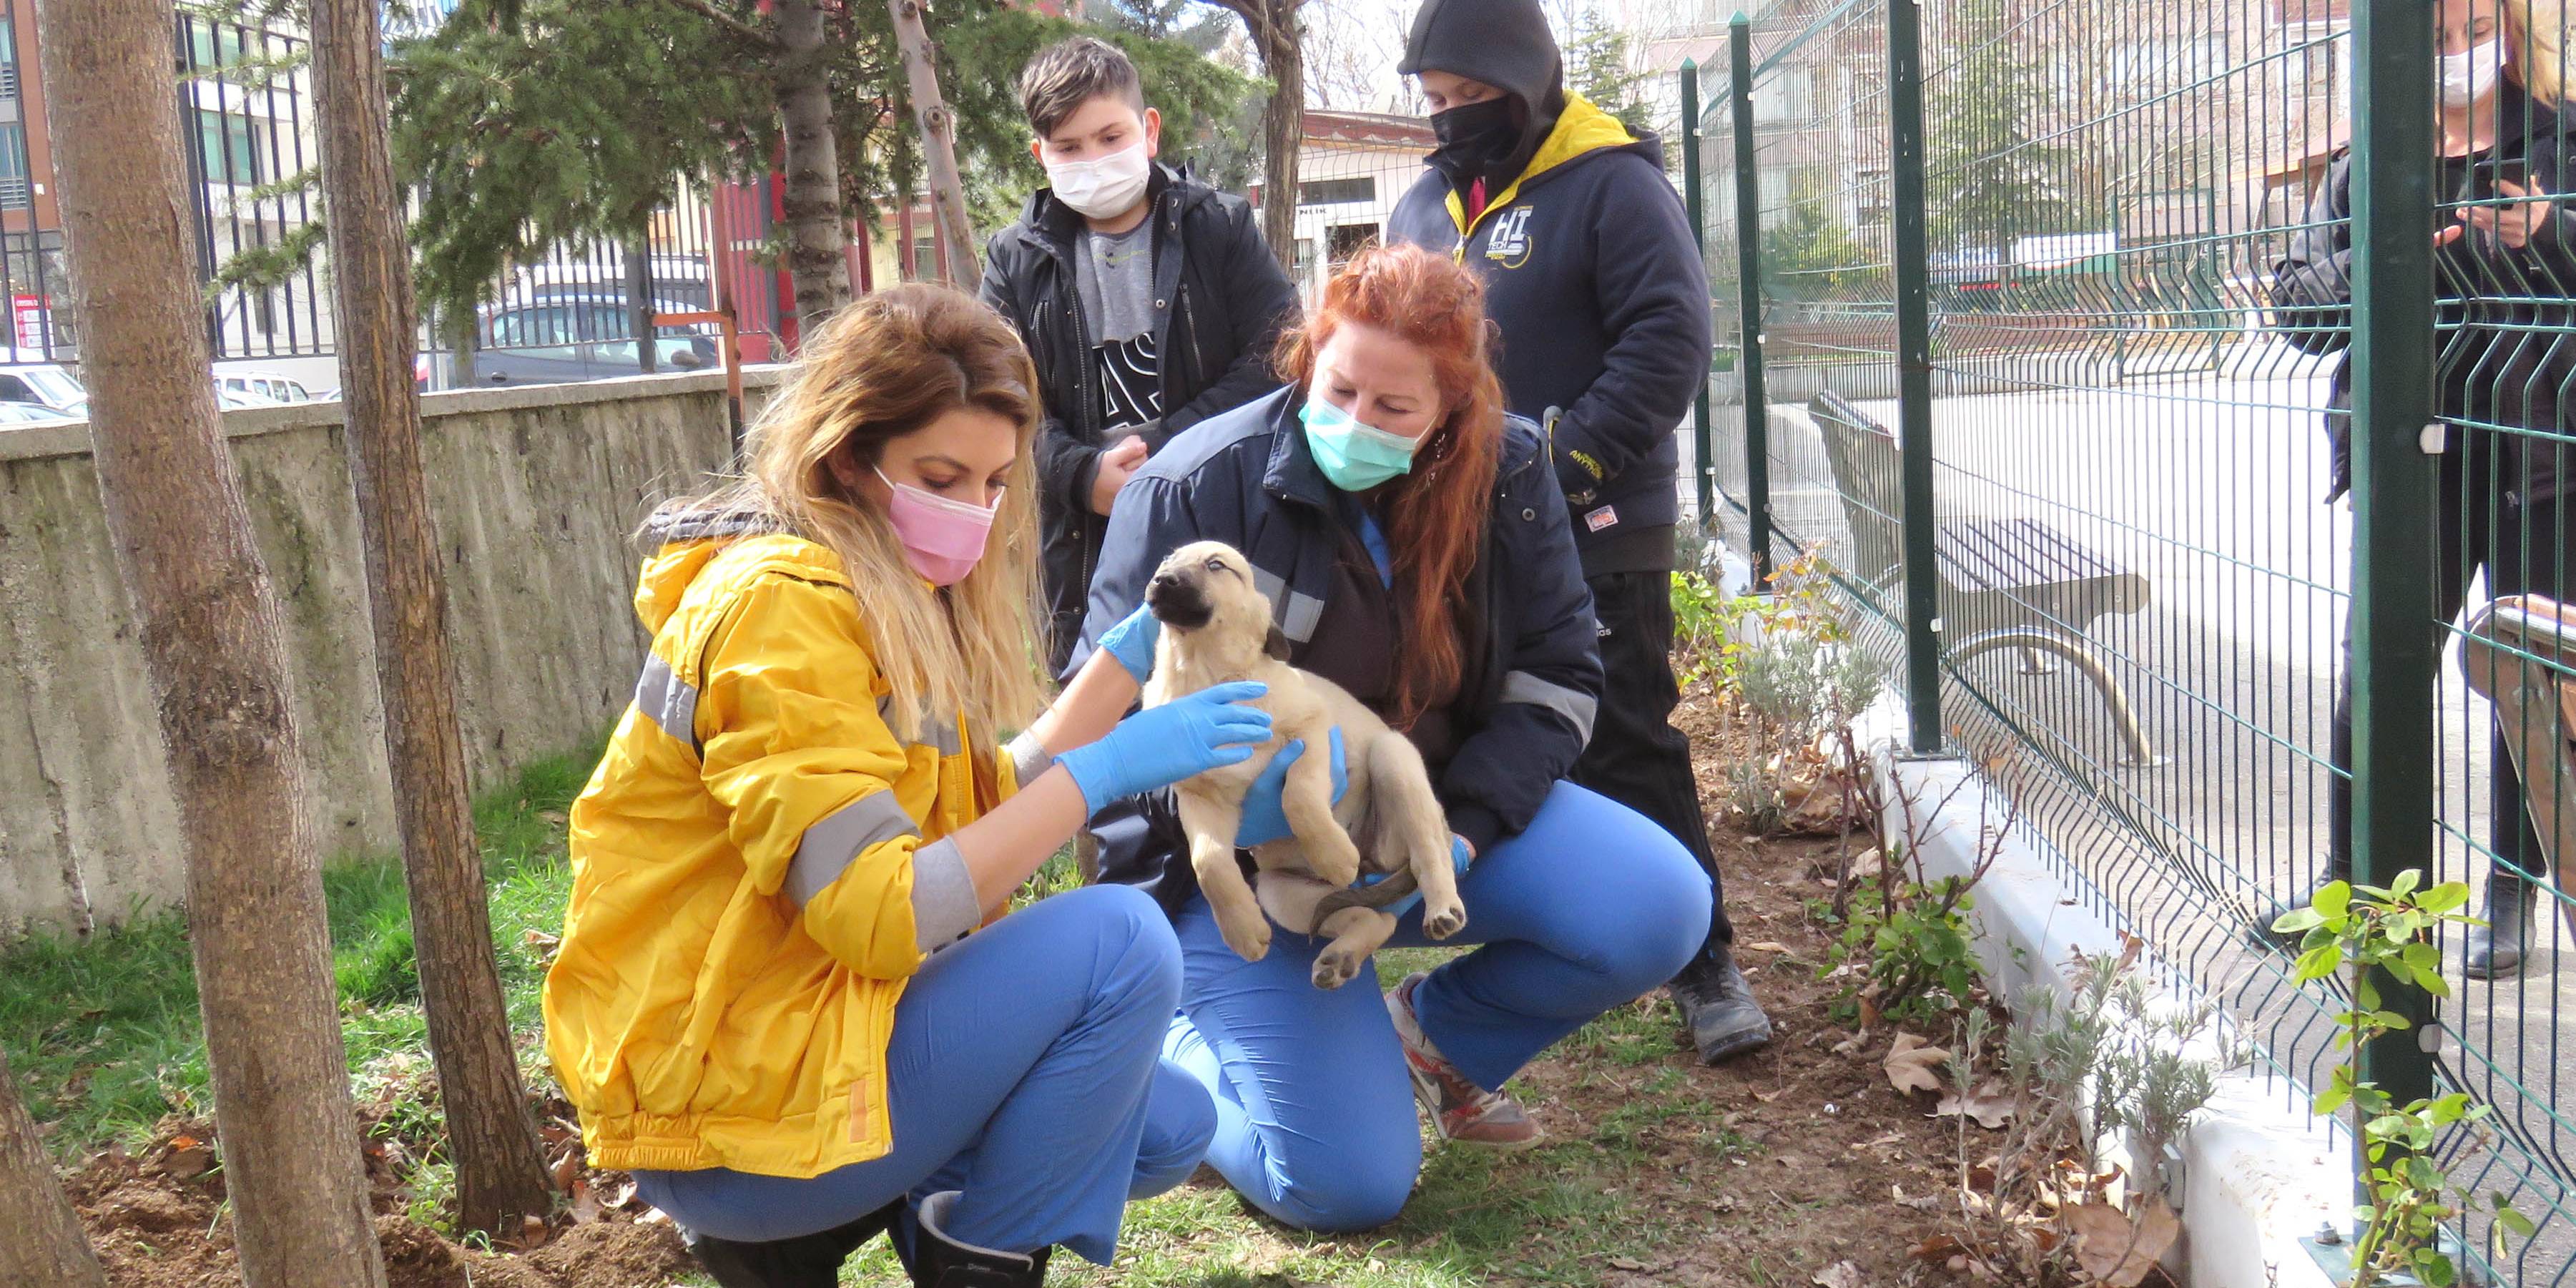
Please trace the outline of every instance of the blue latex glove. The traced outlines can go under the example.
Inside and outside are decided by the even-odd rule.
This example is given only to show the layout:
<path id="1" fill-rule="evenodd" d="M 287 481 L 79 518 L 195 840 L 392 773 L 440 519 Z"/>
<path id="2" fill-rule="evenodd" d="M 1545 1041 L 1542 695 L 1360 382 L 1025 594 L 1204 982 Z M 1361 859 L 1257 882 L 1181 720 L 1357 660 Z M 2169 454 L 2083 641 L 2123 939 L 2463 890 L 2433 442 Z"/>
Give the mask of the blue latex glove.
<path id="1" fill-rule="evenodd" d="M 1104 633 L 1096 646 L 1114 656 L 1141 687 L 1148 679 L 1152 671 L 1161 625 L 1146 606 L 1140 605 L 1127 617 Z"/>
<path id="2" fill-rule="evenodd" d="M 1265 683 L 1240 681 L 1217 685 L 1128 717 L 1097 741 L 1057 756 L 1082 793 L 1089 813 L 1098 813 L 1108 802 L 1177 783 L 1209 769 L 1239 763 L 1251 757 L 1253 745 L 1269 740 L 1272 722 L 1268 712 L 1243 704 L 1266 694 Z"/>
<path id="3" fill-rule="evenodd" d="M 1243 803 L 1235 845 L 1246 848 L 1289 837 L 1293 830 L 1285 817 L 1281 797 L 1288 768 L 1301 757 L 1306 747 L 1302 740 L 1292 740 L 1284 744 L 1247 791 Z M 1330 729 L 1331 800 L 1337 805 L 1349 787 L 1342 733 L 1336 725 Z"/>
<path id="4" fill-rule="evenodd" d="M 1463 878 L 1471 864 L 1471 856 L 1465 839 L 1453 834 L 1451 855 L 1454 872 Z M 1383 910 L 1391 915 L 1400 917 L 1421 903 L 1421 895 L 1418 890 L 1386 906 Z M 1363 887 L 1373 885 L 1385 879 L 1388 873 L 1365 873 L 1354 885 Z"/>

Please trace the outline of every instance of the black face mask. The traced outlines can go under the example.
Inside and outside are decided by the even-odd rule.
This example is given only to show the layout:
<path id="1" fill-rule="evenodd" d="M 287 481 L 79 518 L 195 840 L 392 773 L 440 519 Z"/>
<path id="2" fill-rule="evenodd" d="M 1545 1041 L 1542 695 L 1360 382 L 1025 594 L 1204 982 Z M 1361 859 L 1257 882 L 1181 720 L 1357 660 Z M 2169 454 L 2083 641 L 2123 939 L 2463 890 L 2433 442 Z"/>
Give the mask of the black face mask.
<path id="1" fill-rule="evenodd" d="M 1456 184 L 1464 185 L 1498 167 L 1517 150 L 1521 132 L 1512 119 L 1512 101 L 1507 95 L 1458 106 L 1432 116 L 1429 120 L 1439 144 L 1429 155 L 1428 162 Z"/>

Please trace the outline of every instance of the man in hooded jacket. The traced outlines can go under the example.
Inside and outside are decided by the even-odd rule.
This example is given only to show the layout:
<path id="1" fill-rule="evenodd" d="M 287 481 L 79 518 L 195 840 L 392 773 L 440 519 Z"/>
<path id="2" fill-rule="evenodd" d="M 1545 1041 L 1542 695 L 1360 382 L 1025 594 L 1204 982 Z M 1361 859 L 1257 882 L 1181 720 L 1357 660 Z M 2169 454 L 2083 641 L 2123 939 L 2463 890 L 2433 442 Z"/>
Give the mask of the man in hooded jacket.
<path id="1" fill-rule="evenodd" d="M 1662 145 L 1564 89 L 1561 56 L 1538 0 L 1423 0 L 1397 71 L 1419 77 L 1440 146 L 1390 217 L 1389 238 L 1449 252 L 1481 274 L 1502 340 L 1497 366 L 1512 411 L 1544 425 L 1595 605 L 1606 684 L 1592 737 L 1572 779 L 1650 817 L 1681 841 L 1718 883 L 1686 740 L 1668 721 L 1679 694 L 1669 656 L 1675 632 L 1670 593 L 1679 518 L 1677 428 L 1710 363 L 1710 304 L 1704 268 L 1681 201 L 1664 175 Z M 1720 888 L 1705 951 L 1671 984 L 1702 1060 L 1712 1063 L 1763 1046 L 1772 1029 L 1735 963 Z"/>

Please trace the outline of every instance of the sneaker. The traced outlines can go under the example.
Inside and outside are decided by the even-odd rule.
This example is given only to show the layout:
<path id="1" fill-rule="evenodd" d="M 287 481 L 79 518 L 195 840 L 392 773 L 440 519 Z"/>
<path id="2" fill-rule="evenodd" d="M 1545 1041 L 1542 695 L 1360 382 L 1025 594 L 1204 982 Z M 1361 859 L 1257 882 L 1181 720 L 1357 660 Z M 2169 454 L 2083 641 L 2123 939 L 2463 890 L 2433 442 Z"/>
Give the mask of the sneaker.
<path id="1" fill-rule="evenodd" d="M 1442 1056 L 1420 1026 L 1413 1007 L 1413 993 L 1426 976 L 1416 972 L 1387 994 L 1387 1004 L 1402 1045 L 1415 1094 L 1443 1140 L 1503 1151 L 1524 1149 L 1539 1143 L 1543 1134 L 1521 1105 L 1504 1093 L 1484 1090 L 1463 1075 Z"/>

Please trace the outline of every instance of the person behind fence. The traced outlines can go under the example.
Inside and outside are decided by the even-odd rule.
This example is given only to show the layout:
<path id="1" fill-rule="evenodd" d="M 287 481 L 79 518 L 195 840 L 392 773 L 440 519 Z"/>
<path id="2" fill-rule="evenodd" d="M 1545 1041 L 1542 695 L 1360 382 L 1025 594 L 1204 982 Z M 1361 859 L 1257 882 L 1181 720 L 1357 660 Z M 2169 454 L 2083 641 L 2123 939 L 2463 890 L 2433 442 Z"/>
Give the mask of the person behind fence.
<path id="1" fill-rule="evenodd" d="M 1074 37 L 1041 51 L 1021 74 L 1019 94 L 1051 185 L 1032 194 L 1020 220 L 990 239 L 980 294 L 1021 333 L 1036 362 L 1047 413 L 1037 445 L 1049 669 L 1061 670 L 1082 624 L 1089 581 L 1113 499 L 1142 462 L 1182 429 L 1276 389 L 1267 361 L 1280 331 L 1296 314 L 1296 294 L 1268 248 L 1248 203 L 1160 162 L 1161 119 L 1144 101 L 1137 70 L 1119 49 L 1093 37 Z"/>
<path id="2" fill-rule="evenodd" d="M 953 1288 L 1041 1284 L 1052 1245 L 1107 1265 L 1127 1200 L 1175 1185 L 1195 1169 L 1218 1124 L 1199 1077 L 1159 1057 L 1182 987 L 1182 953 L 1169 920 L 1145 894 L 1120 886 L 1076 889 L 1003 916 L 1015 892 L 1101 804 L 1243 759 L 1269 734 L 1257 684 L 1222 685 L 1123 719 L 1139 689 L 1115 662 L 1091 669 L 1042 712 L 1034 614 L 1036 373 L 1012 330 L 966 294 L 908 285 L 862 298 L 818 330 L 747 444 L 747 479 L 658 511 L 635 603 L 653 642 L 636 696 L 569 819 L 573 886 L 564 934 L 543 992 L 548 1048 L 595 1166 L 627 1169 L 724 1288 L 829 1288 L 852 1249 L 891 1228 L 915 1283 Z M 1248 798 L 1246 842 L 1286 835 L 1276 802 L 1288 751 Z"/>
<path id="3" fill-rule="evenodd" d="M 2441 0 L 2436 12 L 2440 79 L 2438 198 L 2455 203 L 2432 238 L 2438 276 L 2438 410 L 2444 422 L 2437 515 L 2436 613 L 2445 622 L 2460 613 L 2472 578 L 2483 571 L 2490 597 L 2529 592 L 2565 599 L 2576 563 L 2575 463 L 2557 437 L 2571 430 L 2568 383 L 2576 368 L 2566 332 L 2576 324 L 2567 296 L 2576 289 L 2576 213 L 2550 195 L 2576 190 L 2569 143 L 2556 109 L 2558 72 L 2554 59 L 2525 58 L 2527 27 L 2492 0 Z M 2273 275 L 2276 316 L 2290 342 L 2314 354 L 2340 354 L 2324 418 L 2331 449 L 2330 503 L 2351 487 L 2352 156 L 2338 154 Z M 2518 973 L 2528 953 L 2536 891 L 2532 879 L 2549 865 L 2524 804 L 2524 789 L 2498 730 L 2493 739 L 2490 788 L 2494 859 L 2481 926 L 2467 934 L 2463 968 L 2473 978 Z M 2329 834 L 2325 868 L 2306 889 L 2262 919 L 2310 902 L 2315 885 L 2352 876 L 2353 666 L 2347 621 L 2330 730 Z"/>
<path id="4" fill-rule="evenodd" d="M 1418 77 L 1438 142 L 1427 169 L 1390 215 L 1389 238 L 1452 253 L 1484 278 L 1503 343 L 1497 364 L 1512 412 L 1541 422 L 1553 471 L 1571 508 L 1576 546 L 1595 606 L 1607 683 L 1591 737 L 1570 779 L 1649 817 L 1687 847 L 1718 892 L 1702 949 L 1670 984 L 1701 1060 L 1713 1063 L 1762 1047 L 1772 1026 L 1731 957 L 1732 934 L 1686 738 L 1669 723 L 1680 694 L 1670 659 L 1676 631 L 1671 601 L 1679 522 L 1677 427 L 1708 370 L 1711 337 L 1706 276 L 1683 205 L 1665 176 L 1662 145 L 1564 89 L 1562 61 L 1539 0 L 1425 0 L 1397 70 Z"/>
<path id="5" fill-rule="evenodd" d="M 1145 466 L 1112 516 L 1081 650 L 1087 668 L 1109 657 L 1142 679 L 1153 665 L 1154 619 L 1134 614 L 1160 561 L 1180 546 L 1207 538 L 1232 544 L 1252 563 L 1293 662 L 1336 682 L 1407 734 L 1424 755 L 1453 835 L 1467 925 L 1457 941 L 1485 945 L 1381 994 L 1374 970 L 1332 991 L 1309 982 L 1321 941 L 1281 929 L 1258 962 L 1229 949 L 1196 882 L 1169 795 L 1139 799 L 1093 824 L 1102 836 L 1104 879 L 1142 884 L 1176 917 L 1186 978 L 1165 1053 L 1211 1091 L 1219 1121 L 1207 1161 L 1262 1212 L 1300 1229 L 1357 1230 L 1391 1221 L 1410 1195 L 1423 1158 L 1417 1099 L 1443 1140 L 1512 1150 L 1538 1142 L 1539 1126 L 1500 1088 L 1535 1055 L 1595 1017 L 1663 983 L 1701 946 L 1712 887 L 1679 843 L 1642 815 L 1567 780 L 1592 723 L 1602 680 L 1589 597 L 1542 438 L 1534 424 L 1506 414 L 1489 359 L 1482 284 L 1444 256 L 1406 245 L 1365 248 L 1327 282 L 1312 319 L 1283 344 L 1279 366 L 1290 387 L 1191 429 Z M 1393 944 L 1426 944 L 1419 904 L 1402 916 Z"/>

